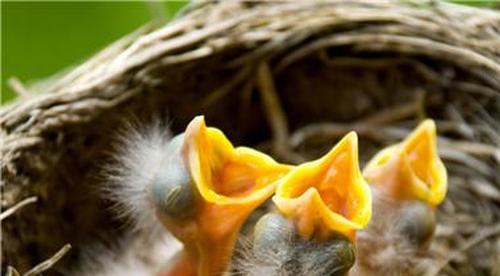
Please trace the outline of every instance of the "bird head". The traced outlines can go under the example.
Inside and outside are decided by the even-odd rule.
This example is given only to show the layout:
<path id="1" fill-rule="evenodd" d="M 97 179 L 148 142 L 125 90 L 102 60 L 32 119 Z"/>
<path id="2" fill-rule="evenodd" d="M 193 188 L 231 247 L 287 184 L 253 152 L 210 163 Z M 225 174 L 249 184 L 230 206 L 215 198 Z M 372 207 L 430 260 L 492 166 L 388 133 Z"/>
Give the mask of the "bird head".
<path id="1" fill-rule="evenodd" d="M 437 154 L 436 137 L 436 126 L 432 120 L 425 120 L 402 141 L 382 150 L 371 159 L 363 170 L 363 175 L 371 186 L 373 193 L 373 218 L 367 228 L 360 232 L 357 238 L 358 257 L 354 271 L 361 274 L 368 274 L 415 275 L 420 267 L 418 264 L 427 253 L 436 227 L 435 208 L 443 199 L 446 193 L 447 179 L 446 169 Z"/>
<path id="2" fill-rule="evenodd" d="M 343 275 L 353 266 L 355 260 L 354 239 L 356 230 L 362 229 L 370 220 L 371 212 L 371 196 L 369 188 L 363 179 L 358 164 L 357 137 L 355 133 L 349 133 L 328 153 L 323 157 L 317 160 L 299 165 L 291 169 L 279 182 L 273 201 L 278 212 L 272 212 L 261 217 L 255 225 L 253 234 L 251 256 L 244 259 L 245 263 L 254 260 L 255 265 L 240 265 L 244 271 L 246 267 L 251 267 L 246 275 Z"/>
<path id="3" fill-rule="evenodd" d="M 185 250 L 184 259 L 179 261 L 179 266 L 196 266 L 197 275 L 220 274 L 226 270 L 232 253 L 236 237 L 242 224 L 252 211 L 273 194 L 278 180 L 290 170 L 290 166 L 277 163 L 271 157 L 249 148 L 241 147 L 235 148 L 220 130 L 205 126 L 204 118 L 200 116 L 193 119 L 184 132 L 173 139 L 170 145 L 170 155 L 163 160 L 163 170 L 154 177 L 151 193 L 158 216 L 167 229 L 183 243 Z M 174 267 L 171 274 L 182 270 Z"/>
<path id="4" fill-rule="evenodd" d="M 294 221 L 300 235 L 305 239 L 315 238 L 321 240 L 327 239 L 330 234 L 336 232 L 354 240 L 355 231 L 361 229 L 369 222 L 371 214 L 371 195 L 370 190 L 361 174 L 358 163 L 358 152 L 357 135 L 353 131 L 344 137 L 333 149 L 320 159 L 299 165 L 291 170 L 280 182 L 273 200 L 279 211 L 286 217 Z"/>
<path id="5" fill-rule="evenodd" d="M 423 202 L 432 207 L 436 207 L 445 197 L 447 186 L 447 174 L 444 166 L 437 153 L 436 130 L 435 123 L 431 120 L 425 120 L 405 139 L 401 142 L 385 149 L 376 154 L 363 170 L 363 175 L 366 179 L 378 193 L 399 200 L 415 200 Z"/>
<path id="6" fill-rule="evenodd" d="M 250 245 L 250 250 L 243 250 L 243 256 L 239 256 L 233 264 L 236 272 L 241 275 L 257 276 L 258 275 L 304 275 L 317 276 L 328 275 L 332 276 L 337 275 L 345 275 L 353 265 L 355 261 L 355 250 L 353 242 L 343 235 L 338 233 L 332 234 L 326 240 L 317 240 L 313 238 L 308 240 L 302 238 L 299 233 L 293 221 L 276 212 L 271 212 L 261 217 L 255 225 Z"/>

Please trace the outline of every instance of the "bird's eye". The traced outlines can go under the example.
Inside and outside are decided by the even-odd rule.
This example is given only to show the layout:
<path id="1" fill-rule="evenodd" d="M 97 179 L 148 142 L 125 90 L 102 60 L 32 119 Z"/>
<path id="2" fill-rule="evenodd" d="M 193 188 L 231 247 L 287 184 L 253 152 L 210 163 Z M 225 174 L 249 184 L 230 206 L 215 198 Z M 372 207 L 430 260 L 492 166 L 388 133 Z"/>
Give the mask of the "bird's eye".
<path id="1" fill-rule="evenodd" d="M 171 141 L 169 155 L 165 157 L 162 163 L 161 169 L 153 178 L 152 188 L 151 193 L 157 209 L 164 214 L 177 218 L 182 218 L 190 215 L 196 210 L 196 204 L 195 195 L 192 186 L 192 180 L 190 175 L 182 160 L 179 150 L 180 146 L 178 145 L 181 141 L 183 137 L 178 136 Z"/>
<path id="2" fill-rule="evenodd" d="M 434 233 L 436 222 L 435 216 L 433 210 L 426 204 L 419 202 L 410 202 L 401 209 L 398 222 L 397 222 L 396 226 L 400 233 L 402 233 L 408 238 L 409 242 L 415 245 L 419 248 L 425 248 L 429 243 Z"/>
<path id="3" fill-rule="evenodd" d="M 256 224 L 254 230 L 252 247 L 255 254 L 265 254 L 270 251 L 277 250 L 286 251 L 288 245 L 292 243 L 295 232 L 293 224 L 288 220 L 280 215 L 275 213 L 271 213 L 263 216 Z"/>

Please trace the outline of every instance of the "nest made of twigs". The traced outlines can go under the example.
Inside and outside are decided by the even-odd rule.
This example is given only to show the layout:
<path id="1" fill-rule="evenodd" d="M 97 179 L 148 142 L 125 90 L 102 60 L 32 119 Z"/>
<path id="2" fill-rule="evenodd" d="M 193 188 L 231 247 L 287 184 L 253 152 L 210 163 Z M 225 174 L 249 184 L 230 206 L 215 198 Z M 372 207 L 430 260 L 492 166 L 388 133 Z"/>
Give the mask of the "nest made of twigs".
<path id="1" fill-rule="evenodd" d="M 437 232 L 433 248 L 436 258 L 429 274 L 470 275 L 500 273 L 500 171 L 500 12 L 437 2 L 381 1 L 268 2 L 202 2 L 193 4 L 168 25 L 159 28 L 147 27 L 118 41 L 88 61 L 55 80 L 29 88 L 31 94 L 0 110 L 3 207 L 9 207 L 26 198 L 36 195 L 37 201 L 3 220 L 2 267 L 11 264 L 22 272 L 48 257 L 66 243 L 73 245 L 70 256 L 63 258 L 53 272 L 61 271 L 77 259 L 81 248 L 100 237 L 118 237 L 120 223 L 107 209 L 110 203 L 100 196 L 95 174 L 116 130 L 127 116 L 144 117 L 154 113 L 169 118 L 173 132 L 182 131 L 188 121 L 197 114 L 205 114 L 209 124 L 221 128 L 237 144 L 257 147 L 270 153 L 279 160 L 294 162 L 312 159 L 324 152 L 349 130 L 356 130 L 360 137 L 362 162 L 382 147 L 403 138 L 423 117 L 435 118 L 440 135 L 439 149 L 449 171 L 449 190 L 446 201 L 439 207 Z"/>

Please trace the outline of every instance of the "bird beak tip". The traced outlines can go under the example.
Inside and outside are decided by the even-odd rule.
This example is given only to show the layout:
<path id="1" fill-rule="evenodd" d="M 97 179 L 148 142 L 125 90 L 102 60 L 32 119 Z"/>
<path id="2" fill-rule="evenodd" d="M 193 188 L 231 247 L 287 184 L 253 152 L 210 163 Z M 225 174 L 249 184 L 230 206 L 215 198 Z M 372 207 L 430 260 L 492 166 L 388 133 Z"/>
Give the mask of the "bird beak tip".
<path id="1" fill-rule="evenodd" d="M 352 131 L 344 137 L 333 149 L 320 159 L 297 166 L 280 182 L 273 200 L 278 208 L 285 216 L 293 219 L 302 237 L 308 238 L 311 234 L 318 232 L 314 228 L 319 228 L 320 232 L 338 232 L 352 238 L 355 231 L 365 226 L 370 221 L 371 207 L 371 195 L 369 187 L 362 177 L 359 168 L 357 153 L 357 135 Z"/>
<path id="2" fill-rule="evenodd" d="M 420 124 L 422 128 L 426 129 L 426 130 L 434 133 L 435 131 L 436 133 L 436 125 L 434 120 L 430 119 L 426 119 Z"/>
<path id="3" fill-rule="evenodd" d="M 186 137 L 191 137 L 196 136 L 206 129 L 206 126 L 204 116 L 200 115 L 201 116 L 197 116 L 193 119 L 191 121 L 186 128 L 185 133 Z"/>
<path id="4" fill-rule="evenodd" d="M 379 191 L 384 190 L 396 198 L 401 199 L 419 199 L 433 206 L 438 205 L 443 199 L 446 192 L 447 181 L 446 176 L 446 170 L 437 153 L 437 134 L 435 121 L 428 119 L 423 122 L 399 144 L 389 147 L 379 152 L 368 164 L 363 171 L 363 174 L 374 187 Z"/>
<path id="5" fill-rule="evenodd" d="M 408 147 L 410 147 L 415 144 L 423 142 L 427 143 L 431 149 L 435 149 L 436 140 L 437 138 L 437 134 L 436 125 L 434 121 L 430 119 L 426 119 L 426 120 L 419 124 L 417 127 L 408 137 L 403 143 Z"/>
<path id="6" fill-rule="evenodd" d="M 356 132 L 355 131 L 351 131 L 344 137 L 347 139 L 352 143 L 357 144 L 358 138 L 358 136 Z"/>
<path id="7" fill-rule="evenodd" d="M 351 130 L 339 143 L 339 147 L 345 148 L 346 149 L 356 154 L 357 154 L 358 150 L 358 137 L 356 132 L 352 131 Z"/>

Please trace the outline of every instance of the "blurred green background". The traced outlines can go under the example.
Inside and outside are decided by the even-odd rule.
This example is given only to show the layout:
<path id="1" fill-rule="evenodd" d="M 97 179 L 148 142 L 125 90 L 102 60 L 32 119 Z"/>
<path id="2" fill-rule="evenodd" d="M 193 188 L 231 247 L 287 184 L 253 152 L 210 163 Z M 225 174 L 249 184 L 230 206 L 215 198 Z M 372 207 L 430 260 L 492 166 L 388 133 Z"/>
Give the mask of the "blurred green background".
<path id="1" fill-rule="evenodd" d="M 2 10 L 1 14 L 2 30 L 2 78 L 2 94 L 0 98 L 0 103 L 8 102 L 16 96 L 7 84 L 8 78 L 15 76 L 23 82 L 46 78 L 72 65 L 78 64 L 112 42 L 155 18 L 163 17 L 165 21 L 172 17 L 180 8 L 186 5 L 188 1 L 167 1 L 163 2 L 153 1 L 117 2 L 106 1 L 82 2 L 48 2 L 43 1 L 29 2 L 10 2 L 0 0 Z M 452 2 L 469 5 L 499 8 L 500 0 L 448 0 Z"/>
<path id="2" fill-rule="evenodd" d="M 24 83 L 34 80 L 46 78 L 72 65 L 76 65 L 117 39 L 131 32 L 154 19 L 162 19 L 167 20 L 188 2 L 186 1 L 172 1 L 160 2 L 156 1 L 116 2 L 46 2 L 42 1 L 32 2 L 8 2 L 2 1 L 2 10 L 1 14 L 2 26 L 1 58 L 2 70 L 2 93 L 1 102 L 6 103 L 17 96 L 7 85 L 8 78 L 15 76 Z"/>

